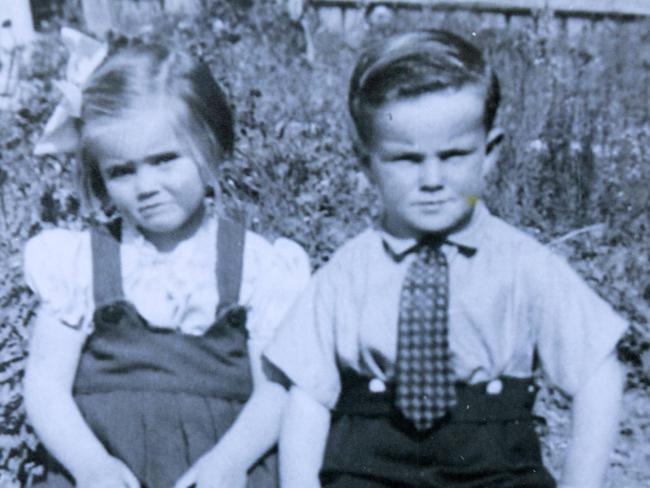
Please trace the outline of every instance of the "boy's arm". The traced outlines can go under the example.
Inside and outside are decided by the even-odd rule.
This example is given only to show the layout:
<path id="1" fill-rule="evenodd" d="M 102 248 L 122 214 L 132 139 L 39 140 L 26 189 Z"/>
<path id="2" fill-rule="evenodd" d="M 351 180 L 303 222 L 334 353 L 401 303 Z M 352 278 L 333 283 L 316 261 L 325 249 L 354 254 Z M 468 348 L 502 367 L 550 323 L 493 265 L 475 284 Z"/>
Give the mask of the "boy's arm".
<path id="1" fill-rule="evenodd" d="M 624 369 L 616 357 L 616 353 L 612 352 L 574 397 L 572 411 L 572 434 L 560 487 L 598 488 L 602 486 L 609 463 L 609 457 L 612 450 L 618 433 L 620 408 L 624 383 Z"/>
<path id="2" fill-rule="evenodd" d="M 233 424 L 213 448 L 205 454 L 187 471 L 178 480 L 174 488 L 218 486 L 226 486 L 235 488 L 245 486 L 248 469 L 256 462 L 277 442 L 283 410 L 286 403 L 287 393 L 283 385 L 268 380 L 262 369 L 261 351 L 253 344 L 249 342 L 249 351 L 254 387 L 253 393 Z"/>
<path id="3" fill-rule="evenodd" d="M 318 476 L 322 463 L 330 424 L 330 411 L 297 386 L 293 386 L 289 394 L 289 402 L 285 413 L 280 436 L 280 471 L 281 487 L 286 488 L 319 488 L 320 484 Z"/>
<path id="4" fill-rule="evenodd" d="M 123 463 L 110 455 L 85 422 L 72 396 L 72 388 L 85 336 L 77 331 L 61 324 L 41 309 L 37 316 L 31 338 L 24 383 L 25 406 L 32 424 L 41 440 L 52 454 L 70 471 L 79 487 L 92 487 L 108 486 L 112 483 L 133 488 L 140 486 L 137 479 Z"/>

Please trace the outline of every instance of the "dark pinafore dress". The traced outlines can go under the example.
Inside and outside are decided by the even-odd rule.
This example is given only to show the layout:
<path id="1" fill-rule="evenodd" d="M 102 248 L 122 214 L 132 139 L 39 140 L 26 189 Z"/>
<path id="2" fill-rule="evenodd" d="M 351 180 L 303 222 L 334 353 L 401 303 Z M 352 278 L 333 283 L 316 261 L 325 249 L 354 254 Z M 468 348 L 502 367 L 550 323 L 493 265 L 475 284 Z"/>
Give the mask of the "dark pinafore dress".
<path id="1" fill-rule="evenodd" d="M 143 488 L 169 488 L 203 454 L 210 449 L 233 423 L 252 391 L 252 379 L 247 349 L 246 312 L 238 304 L 243 254 L 244 228 L 223 218 L 219 220 L 217 242 L 217 281 L 220 300 L 214 324 L 201 336 L 191 336 L 175 331 L 151 328 L 124 297 L 122 288 L 119 241 L 106 229 L 92 229 L 93 281 L 95 303 L 94 330 L 84 347 L 74 386 L 74 397 L 90 427 L 111 454 L 125 462 L 140 481 Z M 275 455 L 268 455 L 249 472 L 247 488 L 272 488 L 278 486 Z M 53 463 L 45 480 L 35 486 L 58 487 L 73 487 L 70 476 L 57 463 Z"/>
<path id="2" fill-rule="evenodd" d="M 490 388 L 486 382 L 473 385 L 457 383 L 457 405 L 427 432 L 417 432 L 394 406 L 394 385 L 386 384 L 381 392 L 373 392 L 369 386 L 370 379 L 352 371 L 342 373 L 342 393 L 334 412 L 323 465 L 320 475 L 323 487 L 330 488 L 448 488 L 555 488 L 555 481 L 542 464 L 539 441 L 534 427 L 532 409 L 537 390 L 531 380 L 503 377 L 491 384 L 497 388 Z"/>

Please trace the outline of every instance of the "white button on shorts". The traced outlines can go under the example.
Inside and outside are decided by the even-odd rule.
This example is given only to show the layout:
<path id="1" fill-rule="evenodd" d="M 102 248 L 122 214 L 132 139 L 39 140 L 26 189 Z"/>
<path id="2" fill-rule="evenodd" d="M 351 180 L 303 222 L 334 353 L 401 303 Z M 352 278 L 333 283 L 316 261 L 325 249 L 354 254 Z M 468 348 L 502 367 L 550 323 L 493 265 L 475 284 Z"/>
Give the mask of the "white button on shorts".
<path id="1" fill-rule="evenodd" d="M 370 391 L 374 393 L 381 393 L 386 391 L 386 387 L 385 383 L 381 380 L 377 378 L 372 378 L 374 379 L 371 379 L 368 386 Z"/>
<path id="2" fill-rule="evenodd" d="M 489 382 L 486 387 L 486 392 L 491 395 L 497 395 L 501 393 L 503 389 L 503 384 L 501 380 L 500 379 L 496 379 Z"/>

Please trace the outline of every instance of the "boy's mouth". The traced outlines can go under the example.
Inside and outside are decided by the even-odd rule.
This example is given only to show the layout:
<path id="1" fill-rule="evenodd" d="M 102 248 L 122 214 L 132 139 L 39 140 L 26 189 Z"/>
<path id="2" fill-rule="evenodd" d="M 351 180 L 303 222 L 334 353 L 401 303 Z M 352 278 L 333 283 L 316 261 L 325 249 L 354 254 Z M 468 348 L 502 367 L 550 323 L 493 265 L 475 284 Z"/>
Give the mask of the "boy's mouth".
<path id="1" fill-rule="evenodd" d="M 449 199 L 442 199 L 440 200 L 431 200 L 415 202 L 413 205 L 417 207 L 431 208 L 435 207 L 439 207 L 443 205 L 449 201 Z"/>

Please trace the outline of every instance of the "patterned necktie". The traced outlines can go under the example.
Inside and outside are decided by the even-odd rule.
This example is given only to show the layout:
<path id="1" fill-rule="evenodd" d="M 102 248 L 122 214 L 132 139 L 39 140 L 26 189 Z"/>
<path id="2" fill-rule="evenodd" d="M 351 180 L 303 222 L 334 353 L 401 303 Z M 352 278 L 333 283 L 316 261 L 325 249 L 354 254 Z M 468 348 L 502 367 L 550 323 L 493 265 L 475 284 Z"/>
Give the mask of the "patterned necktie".
<path id="1" fill-rule="evenodd" d="M 448 271 L 447 260 L 439 245 L 425 245 L 418 248 L 415 260 L 410 266 L 403 284 L 400 299 L 398 345 L 395 376 L 396 382 L 396 405 L 407 419 L 411 421 L 418 430 L 430 429 L 435 420 L 443 416 L 456 402 L 453 371 L 451 366 L 448 337 L 447 317 L 448 299 Z"/>

